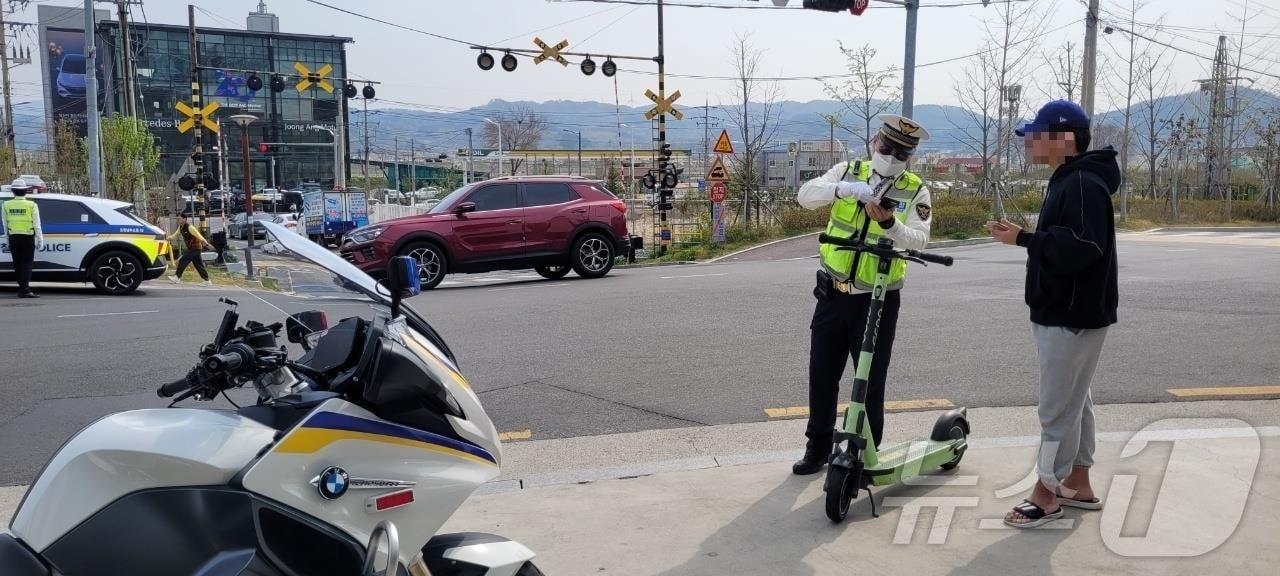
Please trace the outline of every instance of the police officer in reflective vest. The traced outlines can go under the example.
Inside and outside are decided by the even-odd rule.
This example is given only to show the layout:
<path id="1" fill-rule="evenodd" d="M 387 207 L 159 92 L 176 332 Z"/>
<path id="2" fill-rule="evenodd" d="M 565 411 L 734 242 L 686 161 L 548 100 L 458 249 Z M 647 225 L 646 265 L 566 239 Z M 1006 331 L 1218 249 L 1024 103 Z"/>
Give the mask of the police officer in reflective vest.
<path id="1" fill-rule="evenodd" d="M 18 298 L 39 298 L 29 287 L 35 252 L 43 247 L 43 239 L 38 208 L 35 203 L 25 197 L 31 188 L 23 179 L 15 179 L 10 186 L 14 197 L 4 202 L 2 207 L 4 227 L 19 289 Z"/>
<path id="2" fill-rule="evenodd" d="M 910 119 L 896 115 L 882 115 L 880 130 L 870 143 L 872 159 L 838 163 L 825 174 L 802 185 L 797 200 L 806 209 L 830 209 L 826 234 L 841 237 L 858 237 L 874 245 L 883 235 L 901 249 L 925 249 L 929 239 L 931 199 L 919 176 L 905 169 L 919 143 L 929 138 L 925 128 Z M 806 434 L 808 441 L 804 457 L 793 465 L 793 473 L 802 475 L 818 473 L 831 455 L 840 381 L 850 355 L 856 362 L 871 300 L 869 291 L 875 280 L 878 258 L 868 254 L 834 250 L 834 246 L 822 245 L 818 285 L 814 292 L 818 300 L 811 324 L 811 350 L 809 370 L 810 413 Z M 891 358 L 906 262 L 899 260 L 892 264 L 869 381 L 866 408 L 875 442 L 879 446 L 883 429 L 885 378 Z M 897 201 L 896 209 L 884 209 L 881 203 L 886 196 Z"/>

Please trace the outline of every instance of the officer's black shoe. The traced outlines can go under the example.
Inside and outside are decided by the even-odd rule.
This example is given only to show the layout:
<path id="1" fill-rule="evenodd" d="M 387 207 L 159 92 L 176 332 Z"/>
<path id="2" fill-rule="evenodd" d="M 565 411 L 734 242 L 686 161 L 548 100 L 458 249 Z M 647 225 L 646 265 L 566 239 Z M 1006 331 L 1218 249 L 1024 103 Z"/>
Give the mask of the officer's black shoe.
<path id="1" fill-rule="evenodd" d="M 30 290 L 19 293 L 19 298 L 40 298 L 37 294 Z"/>
<path id="2" fill-rule="evenodd" d="M 829 448 L 820 450 L 814 449 L 812 443 L 809 444 L 803 457 L 793 464 L 792 472 L 796 475 L 810 475 L 820 472 L 829 459 Z"/>

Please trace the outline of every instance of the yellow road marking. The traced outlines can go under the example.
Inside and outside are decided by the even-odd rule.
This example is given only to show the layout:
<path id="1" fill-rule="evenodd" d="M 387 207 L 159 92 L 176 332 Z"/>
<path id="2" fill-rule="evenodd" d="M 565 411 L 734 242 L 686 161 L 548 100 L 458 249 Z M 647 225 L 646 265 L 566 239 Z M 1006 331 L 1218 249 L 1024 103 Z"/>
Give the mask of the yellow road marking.
<path id="1" fill-rule="evenodd" d="M 1166 390 L 1171 394 L 1179 398 L 1229 397 L 1247 396 L 1280 395 L 1280 386 L 1239 386 L 1237 387 L 1214 387 L 1192 388 L 1175 388 Z"/>
<path id="2" fill-rule="evenodd" d="M 503 442 L 517 441 L 522 440 L 527 440 L 531 438 L 532 433 L 530 429 L 525 429 L 525 430 L 500 433 L 499 440 Z"/>
<path id="3" fill-rule="evenodd" d="M 887 401 L 885 407 L 886 411 L 898 412 L 953 408 L 954 404 L 946 399 L 921 399 L 911 400 Z M 809 406 L 799 406 L 795 407 L 769 408 L 763 409 L 769 419 L 781 419 L 807 417 L 809 413 Z M 847 404 L 837 407 L 837 413 L 841 414 L 845 411 Z"/>

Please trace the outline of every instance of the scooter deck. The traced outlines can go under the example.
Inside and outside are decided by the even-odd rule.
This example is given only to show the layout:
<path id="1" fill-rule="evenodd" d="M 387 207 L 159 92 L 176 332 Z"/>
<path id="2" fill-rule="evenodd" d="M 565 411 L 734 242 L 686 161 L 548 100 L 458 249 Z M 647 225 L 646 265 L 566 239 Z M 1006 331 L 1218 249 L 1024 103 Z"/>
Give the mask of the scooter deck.
<path id="1" fill-rule="evenodd" d="M 955 439 L 944 441 L 938 441 L 922 438 L 918 438 L 888 447 L 877 453 L 877 465 L 864 469 L 864 474 L 870 477 L 872 485 L 881 486 L 899 483 L 905 478 L 913 477 L 932 471 L 953 460 L 967 447 L 966 439 Z"/>

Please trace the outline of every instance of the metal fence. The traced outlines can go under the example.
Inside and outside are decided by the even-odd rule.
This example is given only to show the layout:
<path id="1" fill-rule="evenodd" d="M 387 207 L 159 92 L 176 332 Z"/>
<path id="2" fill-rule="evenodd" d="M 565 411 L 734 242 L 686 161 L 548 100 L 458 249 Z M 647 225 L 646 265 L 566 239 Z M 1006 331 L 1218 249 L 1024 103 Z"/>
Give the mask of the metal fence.
<path id="1" fill-rule="evenodd" d="M 432 207 L 424 206 L 408 206 L 396 204 L 376 204 L 369 207 L 369 219 L 370 223 L 376 223 L 385 220 L 402 217 L 421 215 L 428 213 Z"/>

